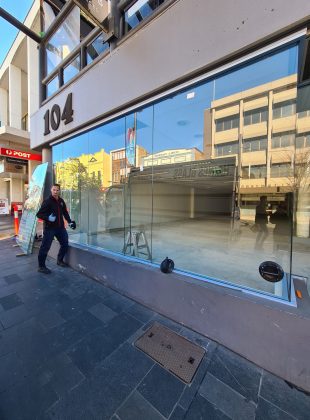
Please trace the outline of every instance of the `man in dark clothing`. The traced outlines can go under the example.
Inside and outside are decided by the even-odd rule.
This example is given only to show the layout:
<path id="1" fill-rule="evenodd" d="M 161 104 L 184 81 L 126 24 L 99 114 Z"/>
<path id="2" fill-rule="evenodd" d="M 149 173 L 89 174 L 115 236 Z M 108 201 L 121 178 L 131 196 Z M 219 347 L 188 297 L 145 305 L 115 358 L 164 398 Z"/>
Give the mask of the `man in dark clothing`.
<path id="1" fill-rule="evenodd" d="M 72 229 L 76 229 L 76 223 L 71 220 L 64 201 L 60 196 L 60 184 L 53 184 L 51 191 L 51 195 L 45 200 L 43 202 L 36 216 L 44 221 L 43 239 L 41 245 L 38 256 L 38 260 L 39 266 L 38 271 L 45 274 L 49 274 L 52 271 L 46 267 L 45 262 L 54 237 L 59 241 L 60 247 L 57 259 L 57 264 L 63 267 L 67 265 L 62 261 L 68 249 L 68 235 L 64 225 L 64 217 Z"/>

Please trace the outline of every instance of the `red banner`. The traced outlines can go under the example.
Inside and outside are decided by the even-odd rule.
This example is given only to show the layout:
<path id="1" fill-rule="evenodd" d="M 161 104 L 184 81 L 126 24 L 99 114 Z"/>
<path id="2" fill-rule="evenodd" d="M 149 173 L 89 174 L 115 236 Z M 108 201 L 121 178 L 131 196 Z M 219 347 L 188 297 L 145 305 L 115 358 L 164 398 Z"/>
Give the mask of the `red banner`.
<path id="1" fill-rule="evenodd" d="M 34 154 L 22 151 L 11 149 L 4 148 L 0 148 L 0 155 L 8 156 L 9 157 L 19 159 L 31 160 L 42 161 L 42 156 L 38 154 Z"/>

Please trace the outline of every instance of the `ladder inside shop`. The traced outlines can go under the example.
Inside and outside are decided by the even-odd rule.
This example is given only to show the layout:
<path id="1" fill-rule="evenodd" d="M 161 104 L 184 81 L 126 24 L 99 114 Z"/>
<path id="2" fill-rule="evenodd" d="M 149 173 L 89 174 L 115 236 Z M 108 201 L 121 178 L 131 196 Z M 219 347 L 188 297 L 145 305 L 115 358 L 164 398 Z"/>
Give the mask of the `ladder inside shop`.
<path id="1" fill-rule="evenodd" d="M 123 248 L 123 252 L 125 255 L 128 251 L 128 247 L 129 249 L 129 253 L 137 257 L 140 257 L 140 254 L 147 256 L 147 259 L 151 260 L 151 255 L 147 239 L 144 231 L 128 231 L 127 234 L 125 244 Z"/>

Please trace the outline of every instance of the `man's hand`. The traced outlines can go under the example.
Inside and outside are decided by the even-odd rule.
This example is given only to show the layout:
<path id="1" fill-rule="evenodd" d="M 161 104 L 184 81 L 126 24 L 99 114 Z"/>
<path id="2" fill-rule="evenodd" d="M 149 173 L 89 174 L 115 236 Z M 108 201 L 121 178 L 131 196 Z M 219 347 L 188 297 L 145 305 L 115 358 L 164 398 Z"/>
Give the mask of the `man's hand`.
<path id="1" fill-rule="evenodd" d="M 71 223 L 69 223 L 69 227 L 74 230 L 76 229 L 76 222 L 75 221 L 71 221 Z"/>
<path id="2" fill-rule="evenodd" d="M 48 221 L 51 222 L 55 222 L 56 218 L 56 216 L 52 213 L 51 213 L 48 218 Z"/>

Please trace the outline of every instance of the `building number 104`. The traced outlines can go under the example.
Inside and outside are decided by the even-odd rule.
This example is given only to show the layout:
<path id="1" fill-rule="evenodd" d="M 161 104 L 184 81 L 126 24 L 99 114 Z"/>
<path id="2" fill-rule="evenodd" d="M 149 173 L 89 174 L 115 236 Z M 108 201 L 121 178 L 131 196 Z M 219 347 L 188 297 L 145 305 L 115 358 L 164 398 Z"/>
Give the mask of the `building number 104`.
<path id="1" fill-rule="evenodd" d="M 72 95 L 70 92 L 68 95 L 62 113 L 59 104 L 53 105 L 51 110 L 47 110 L 44 115 L 44 135 L 50 134 L 51 130 L 56 131 L 59 127 L 61 121 L 64 121 L 64 124 L 67 124 L 73 121 Z"/>

